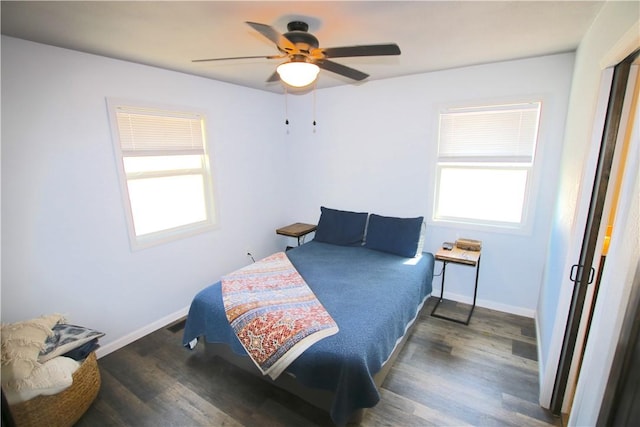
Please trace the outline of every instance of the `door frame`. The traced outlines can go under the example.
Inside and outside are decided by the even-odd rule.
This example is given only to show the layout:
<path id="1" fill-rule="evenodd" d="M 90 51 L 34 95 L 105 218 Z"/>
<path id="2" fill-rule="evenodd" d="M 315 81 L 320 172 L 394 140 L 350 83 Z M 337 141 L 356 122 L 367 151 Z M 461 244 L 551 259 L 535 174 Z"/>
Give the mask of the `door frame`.
<path id="1" fill-rule="evenodd" d="M 566 323 L 563 340 L 550 403 L 550 411 L 559 416 L 563 408 L 570 373 L 573 365 L 580 362 L 574 358 L 579 338 L 580 325 L 583 321 L 583 313 L 585 308 L 585 301 L 594 277 L 598 274 L 593 266 L 596 254 L 599 250 L 598 241 L 601 234 L 602 220 L 608 192 L 615 151 L 620 128 L 631 65 L 636 55 L 635 51 L 634 53 L 614 67 L 607 109 L 589 207 L 579 257 L 571 272 L 570 280 L 574 282 L 573 291 Z"/>
<path id="2" fill-rule="evenodd" d="M 599 414 L 606 412 L 607 385 L 617 380 L 616 373 L 616 357 L 618 349 L 628 346 L 625 340 L 625 317 L 630 316 L 634 309 L 634 289 L 640 288 L 640 273 L 638 269 L 640 262 L 640 187 L 640 118 L 637 114 L 631 114 L 629 120 L 630 137 L 627 138 L 629 145 L 624 174 L 620 184 L 620 196 L 607 259 L 603 272 L 602 285 L 603 291 L 598 299 L 594 312 L 593 323 L 583 359 L 583 371 L 588 374 L 579 376 L 568 422 L 568 426 L 595 425 L 608 425 L 599 423 Z M 636 97 L 640 96 L 636 65 Z"/>

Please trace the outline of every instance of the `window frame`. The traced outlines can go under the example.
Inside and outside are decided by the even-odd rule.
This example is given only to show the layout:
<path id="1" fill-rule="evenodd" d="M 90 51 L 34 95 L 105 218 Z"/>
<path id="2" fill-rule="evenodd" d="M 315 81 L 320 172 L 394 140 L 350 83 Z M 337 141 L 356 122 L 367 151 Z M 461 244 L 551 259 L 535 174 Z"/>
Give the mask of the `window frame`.
<path id="1" fill-rule="evenodd" d="M 535 198 L 538 188 L 538 177 L 542 154 L 543 117 L 545 101 L 544 96 L 532 96 L 518 99 L 487 100 L 478 102 L 460 103 L 440 106 L 435 115 L 435 142 L 433 168 L 433 184 L 432 213 L 428 222 L 432 225 L 454 227 L 458 229 L 480 230 L 518 234 L 530 234 L 532 229 L 533 215 L 529 214 L 535 206 Z M 449 157 L 442 159 L 439 153 L 440 141 L 440 124 L 442 114 L 467 110 L 478 110 L 485 109 L 490 112 L 493 106 L 496 111 L 503 110 L 505 106 L 512 105 L 516 106 L 522 104 L 539 104 L 536 137 L 532 153 L 532 160 L 528 163 L 509 160 L 499 161 L 489 159 L 481 160 L 471 158 L 466 156 L 456 159 Z M 521 222 L 508 222 L 496 220 L 486 220 L 469 217 L 438 215 L 442 170 L 447 168 L 477 169 L 486 170 L 526 170 L 526 179 L 522 204 Z"/>
<path id="2" fill-rule="evenodd" d="M 207 140 L 206 125 L 206 115 L 201 111 L 195 108 L 170 106 L 130 100 L 111 98 L 107 98 L 107 107 L 111 126 L 112 140 L 127 228 L 131 250 L 135 251 L 159 245 L 211 231 L 217 226 L 217 213 L 216 194 Z M 125 158 L 138 156 L 127 156 L 122 147 L 117 115 L 120 109 L 155 112 L 160 116 L 197 118 L 201 123 L 202 141 L 202 153 L 191 153 L 187 151 L 179 154 L 200 156 L 200 166 L 180 169 L 150 170 L 152 171 L 127 173 L 125 167 Z M 203 188 L 203 200 L 205 215 L 204 220 L 137 235 L 129 188 L 129 181 L 138 179 L 188 176 L 197 175 L 202 176 Z M 163 154 L 164 150 L 157 150 L 148 156 L 162 157 L 174 155 L 180 155 L 168 150 Z"/>

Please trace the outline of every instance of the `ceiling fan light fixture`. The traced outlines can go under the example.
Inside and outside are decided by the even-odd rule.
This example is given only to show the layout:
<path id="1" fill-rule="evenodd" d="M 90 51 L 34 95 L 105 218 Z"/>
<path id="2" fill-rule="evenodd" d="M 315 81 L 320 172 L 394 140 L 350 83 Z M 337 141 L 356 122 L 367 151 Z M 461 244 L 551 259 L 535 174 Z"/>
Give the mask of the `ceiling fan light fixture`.
<path id="1" fill-rule="evenodd" d="M 315 64 L 307 62 L 295 61 L 282 64 L 277 67 L 277 72 L 279 75 L 281 80 L 287 84 L 294 87 L 303 87 L 307 86 L 315 81 L 319 72 L 319 67 Z"/>

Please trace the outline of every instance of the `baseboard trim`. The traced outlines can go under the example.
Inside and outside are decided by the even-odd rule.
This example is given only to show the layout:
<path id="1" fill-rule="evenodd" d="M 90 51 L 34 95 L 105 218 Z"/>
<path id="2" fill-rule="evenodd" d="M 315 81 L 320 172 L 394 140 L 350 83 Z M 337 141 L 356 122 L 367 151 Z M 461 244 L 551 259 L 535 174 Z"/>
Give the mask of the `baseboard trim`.
<path id="1" fill-rule="evenodd" d="M 531 318 L 535 318 L 535 310 L 526 308 L 504 304 L 489 300 L 480 299 L 476 299 L 476 305 L 480 307 L 521 316 Z M 473 298 L 470 296 L 452 293 L 445 291 L 443 297 L 444 299 L 456 301 L 466 304 L 472 304 Z M 439 289 L 432 292 L 432 296 L 438 297 L 440 292 Z"/>
<path id="2" fill-rule="evenodd" d="M 103 357 L 147 335 L 172 323 L 186 316 L 189 310 L 189 306 L 187 306 L 154 322 L 128 334 L 127 335 L 99 348 L 96 352 L 97 359 Z"/>

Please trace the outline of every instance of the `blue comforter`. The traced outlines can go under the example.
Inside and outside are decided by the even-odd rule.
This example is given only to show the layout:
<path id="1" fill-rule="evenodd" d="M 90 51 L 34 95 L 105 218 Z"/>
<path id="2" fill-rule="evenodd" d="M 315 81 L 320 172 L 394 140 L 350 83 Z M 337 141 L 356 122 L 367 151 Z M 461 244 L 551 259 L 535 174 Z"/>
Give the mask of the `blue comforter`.
<path id="1" fill-rule="evenodd" d="M 406 258 L 361 247 L 346 247 L 312 241 L 287 252 L 289 259 L 339 326 L 340 332 L 317 342 L 294 361 L 286 370 L 306 386 L 328 390 L 336 394 L 329 414 L 337 425 L 344 425 L 354 410 L 376 406 L 380 397 L 373 378 L 390 355 L 431 290 L 434 260 L 432 254 L 426 252 L 415 258 Z M 226 319 L 222 301 L 220 281 L 204 289 L 195 296 L 188 315 L 183 338 L 184 345 L 201 336 L 209 342 L 221 342 L 229 344 L 237 354 L 246 354 Z"/>

